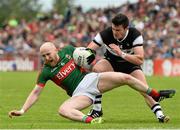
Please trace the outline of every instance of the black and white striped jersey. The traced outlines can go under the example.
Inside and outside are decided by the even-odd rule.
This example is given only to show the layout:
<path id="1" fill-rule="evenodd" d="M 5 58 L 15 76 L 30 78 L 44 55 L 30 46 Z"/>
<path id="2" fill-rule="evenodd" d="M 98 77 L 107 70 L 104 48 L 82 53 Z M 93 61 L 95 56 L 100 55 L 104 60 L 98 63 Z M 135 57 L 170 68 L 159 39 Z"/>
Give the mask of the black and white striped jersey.
<path id="1" fill-rule="evenodd" d="M 126 61 L 123 59 L 111 50 L 111 49 L 108 45 L 113 43 L 114 44 L 118 45 L 123 52 L 130 54 L 134 54 L 133 49 L 134 47 L 138 46 L 142 46 L 143 44 L 143 38 L 140 32 L 136 29 L 131 27 L 129 28 L 128 29 L 124 38 L 120 40 L 119 39 L 115 39 L 113 35 L 112 28 L 113 27 L 110 27 L 106 29 L 97 34 L 93 40 L 93 42 L 100 46 L 105 46 L 106 50 L 105 54 L 104 54 L 106 58 L 110 58 L 112 61 L 112 59 L 118 61 Z"/>

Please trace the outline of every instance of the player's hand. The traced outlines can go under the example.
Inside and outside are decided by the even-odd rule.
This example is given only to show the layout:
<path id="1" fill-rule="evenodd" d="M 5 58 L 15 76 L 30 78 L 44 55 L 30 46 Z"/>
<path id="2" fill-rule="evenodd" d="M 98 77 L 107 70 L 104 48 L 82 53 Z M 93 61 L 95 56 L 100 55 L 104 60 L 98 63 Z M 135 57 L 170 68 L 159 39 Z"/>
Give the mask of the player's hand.
<path id="1" fill-rule="evenodd" d="M 87 61 L 89 65 L 95 60 L 95 58 L 96 52 L 93 50 L 89 48 L 85 49 L 90 52 L 91 52 L 91 54 L 88 58 L 87 56 Z"/>
<path id="2" fill-rule="evenodd" d="M 24 111 L 20 110 L 13 110 L 8 113 L 8 114 L 11 119 L 13 116 L 20 116 L 24 114 Z"/>
<path id="3" fill-rule="evenodd" d="M 118 55 L 121 56 L 122 52 L 118 45 L 114 44 L 109 44 L 109 46 L 112 50 L 114 52 Z"/>

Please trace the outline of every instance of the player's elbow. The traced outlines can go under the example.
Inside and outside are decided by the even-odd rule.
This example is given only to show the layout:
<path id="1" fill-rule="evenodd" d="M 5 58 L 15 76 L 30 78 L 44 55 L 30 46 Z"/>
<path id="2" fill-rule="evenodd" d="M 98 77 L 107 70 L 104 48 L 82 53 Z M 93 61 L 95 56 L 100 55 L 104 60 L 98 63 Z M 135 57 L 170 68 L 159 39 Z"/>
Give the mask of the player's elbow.
<path id="1" fill-rule="evenodd" d="M 140 61 L 139 59 L 138 65 L 142 65 L 144 61 L 142 58 Z"/>
<path id="2" fill-rule="evenodd" d="M 144 58 L 143 57 L 139 57 L 137 61 L 137 65 L 142 65 L 144 61 Z"/>
<path id="3" fill-rule="evenodd" d="M 100 46 L 96 44 L 96 43 L 92 41 L 92 42 L 86 47 L 91 49 L 95 51 L 100 47 Z"/>

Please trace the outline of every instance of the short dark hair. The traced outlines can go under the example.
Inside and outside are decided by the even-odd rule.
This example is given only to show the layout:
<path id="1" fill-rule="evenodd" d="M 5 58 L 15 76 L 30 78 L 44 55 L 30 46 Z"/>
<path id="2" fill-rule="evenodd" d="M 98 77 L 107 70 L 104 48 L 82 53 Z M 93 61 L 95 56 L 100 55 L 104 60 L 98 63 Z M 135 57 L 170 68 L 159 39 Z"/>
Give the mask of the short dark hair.
<path id="1" fill-rule="evenodd" d="M 124 28 L 127 28 L 129 24 L 129 20 L 127 16 L 123 14 L 119 13 L 121 14 L 116 15 L 113 19 L 112 17 L 112 23 L 116 26 L 122 25 Z"/>

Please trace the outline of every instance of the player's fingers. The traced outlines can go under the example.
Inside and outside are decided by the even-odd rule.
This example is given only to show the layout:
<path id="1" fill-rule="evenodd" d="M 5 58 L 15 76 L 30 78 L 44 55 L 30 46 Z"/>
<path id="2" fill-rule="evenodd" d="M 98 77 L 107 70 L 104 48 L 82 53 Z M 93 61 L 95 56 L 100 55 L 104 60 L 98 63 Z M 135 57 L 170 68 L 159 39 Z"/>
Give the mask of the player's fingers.
<path id="1" fill-rule="evenodd" d="M 12 111 L 9 113 L 9 117 L 12 118 L 14 116 L 20 116 L 21 114 L 17 111 Z"/>
<path id="2" fill-rule="evenodd" d="M 109 47 L 115 47 L 117 45 L 113 44 L 109 44 Z"/>
<path id="3" fill-rule="evenodd" d="M 12 118 L 11 114 L 10 116 L 9 114 L 9 118 Z"/>
<path id="4" fill-rule="evenodd" d="M 113 52 L 116 48 L 116 47 L 112 45 L 111 47 L 110 45 L 111 50 L 113 50 Z"/>
<path id="5" fill-rule="evenodd" d="M 9 112 L 8 114 L 11 119 L 12 117 L 12 112 Z"/>

